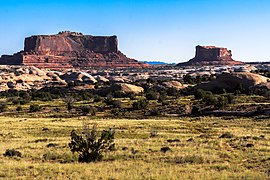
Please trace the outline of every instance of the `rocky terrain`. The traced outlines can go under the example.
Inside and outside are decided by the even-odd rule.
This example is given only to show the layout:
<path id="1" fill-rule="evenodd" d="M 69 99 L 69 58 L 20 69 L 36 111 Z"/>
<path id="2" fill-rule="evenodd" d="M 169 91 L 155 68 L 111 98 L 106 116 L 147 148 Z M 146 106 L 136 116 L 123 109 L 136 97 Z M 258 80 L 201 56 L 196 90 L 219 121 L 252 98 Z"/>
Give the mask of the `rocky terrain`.
<path id="1" fill-rule="evenodd" d="M 259 71 L 257 70 L 270 71 L 270 65 L 263 65 L 259 64 L 259 65 L 216 66 L 210 66 L 186 68 L 171 66 L 161 66 L 144 69 L 138 68 L 128 69 L 113 69 L 109 68 L 99 69 L 60 69 L 56 70 L 42 69 L 32 66 L 16 66 L 4 65 L 0 66 L 0 91 L 5 91 L 11 89 L 23 90 L 38 89 L 48 86 L 68 86 L 68 84 L 73 83 L 84 85 L 90 85 L 83 88 L 93 88 L 94 85 L 99 84 L 123 84 L 121 85 L 111 87 L 118 90 L 124 89 L 127 93 L 130 89 L 134 89 L 133 92 L 137 94 L 143 90 L 130 85 L 151 79 L 162 82 L 159 85 L 169 88 L 182 89 L 188 86 L 184 80 L 188 76 L 195 79 L 198 77 L 220 77 L 209 82 L 208 84 L 202 83 L 199 87 L 208 90 L 218 87 L 221 88 L 231 88 L 236 86 L 253 87 L 258 86 L 269 87 L 269 78 L 256 74 L 250 72 Z"/>
<path id="2" fill-rule="evenodd" d="M 25 39 L 24 46 L 24 50 L 13 55 L 3 55 L 0 59 L 0 64 L 7 65 L 22 65 L 35 66 L 41 68 L 61 68 L 84 67 L 149 67 L 149 65 L 145 63 L 139 62 L 133 59 L 127 57 L 122 53 L 118 49 L 118 43 L 117 36 L 98 36 L 84 35 L 80 33 L 77 33 L 66 31 L 59 33 L 55 35 L 44 35 L 32 36 Z"/>
<path id="3" fill-rule="evenodd" d="M 237 61 L 236 61 L 232 59 L 232 55 L 231 50 L 228 50 L 227 48 L 211 46 L 196 46 L 196 52 L 195 57 L 187 62 L 177 64 L 179 65 L 177 66 L 195 66 L 214 65 L 239 65 L 244 63 Z"/>

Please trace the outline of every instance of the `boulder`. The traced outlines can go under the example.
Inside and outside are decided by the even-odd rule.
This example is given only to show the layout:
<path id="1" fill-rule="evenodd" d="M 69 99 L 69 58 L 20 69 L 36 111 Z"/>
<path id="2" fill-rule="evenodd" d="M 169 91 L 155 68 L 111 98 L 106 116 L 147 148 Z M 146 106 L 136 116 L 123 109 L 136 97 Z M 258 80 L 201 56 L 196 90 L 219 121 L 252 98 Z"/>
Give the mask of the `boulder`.
<path id="1" fill-rule="evenodd" d="M 196 88 L 198 89 L 202 89 L 211 91 L 219 89 L 220 90 L 224 89 L 229 90 L 233 90 L 240 87 L 241 86 L 246 89 L 249 89 L 257 85 L 267 83 L 269 80 L 269 78 L 256 74 L 248 72 L 239 72 L 241 73 L 223 74 L 218 76 L 215 80 L 205 83 L 203 83 L 197 86 Z"/>
<path id="2" fill-rule="evenodd" d="M 110 82 L 110 80 L 102 76 L 98 75 L 93 77 L 99 82 L 106 83 L 106 82 Z"/>
<path id="3" fill-rule="evenodd" d="M 187 85 L 185 85 L 178 81 L 169 81 L 161 83 L 166 87 L 169 88 L 173 88 L 179 90 L 187 87 Z"/>

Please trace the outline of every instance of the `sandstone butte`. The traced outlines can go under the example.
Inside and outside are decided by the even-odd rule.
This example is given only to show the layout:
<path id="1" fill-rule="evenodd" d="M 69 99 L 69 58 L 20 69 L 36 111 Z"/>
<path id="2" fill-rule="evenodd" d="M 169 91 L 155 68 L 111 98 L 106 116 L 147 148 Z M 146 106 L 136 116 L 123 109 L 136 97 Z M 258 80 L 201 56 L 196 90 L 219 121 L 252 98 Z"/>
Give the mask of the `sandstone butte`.
<path id="1" fill-rule="evenodd" d="M 126 57 L 123 53 L 118 50 L 118 41 L 117 36 L 98 36 L 84 35 L 81 33 L 72 32 L 68 31 L 64 31 L 54 35 L 38 35 L 25 38 L 24 45 L 24 50 L 13 55 L 5 55 L 1 56 L 0 60 L 0 64 L 7 65 L 22 65 L 35 66 L 39 68 L 68 68 L 97 67 L 130 67 L 143 68 L 151 66 L 145 63 L 139 62 L 137 60 Z"/>
<path id="2" fill-rule="evenodd" d="M 233 60 L 231 50 L 228 50 L 227 48 L 212 46 L 196 46 L 196 52 L 195 57 L 187 62 L 177 64 L 177 66 L 195 66 L 214 65 L 236 65 L 245 64 L 242 62 Z"/>

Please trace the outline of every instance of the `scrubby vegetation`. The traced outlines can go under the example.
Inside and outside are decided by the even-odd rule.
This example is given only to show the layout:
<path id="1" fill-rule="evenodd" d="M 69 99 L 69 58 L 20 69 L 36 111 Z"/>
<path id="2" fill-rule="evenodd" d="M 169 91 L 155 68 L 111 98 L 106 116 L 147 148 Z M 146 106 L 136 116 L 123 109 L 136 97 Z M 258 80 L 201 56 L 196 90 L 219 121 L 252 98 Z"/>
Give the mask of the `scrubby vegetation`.
<path id="1" fill-rule="evenodd" d="M 191 87 L 184 89 L 160 86 L 161 82 L 149 78 L 144 82 L 134 82 L 144 88 L 144 93 L 126 93 L 118 91 L 112 91 L 104 93 L 91 89 L 74 89 L 77 84 L 70 84 L 66 87 L 58 88 L 47 88 L 25 92 L 12 90 L 0 93 L 1 98 L 0 109 L 0 153 L 0 178 L 9 179 L 19 178 L 34 179 L 82 179 L 91 177 L 91 179 L 176 179 L 180 177 L 184 179 L 210 179 L 265 179 L 269 178 L 269 155 L 270 151 L 269 136 L 269 111 L 270 105 L 268 97 L 264 94 L 256 93 L 240 87 L 233 92 L 225 90 L 208 91 Z M 209 80 L 212 76 L 195 78 L 186 76 L 184 81 L 194 84 Z M 96 84 L 97 88 L 110 86 L 110 84 Z M 93 129 L 85 125 L 82 131 L 82 122 L 87 122 Z M 102 131 L 97 130 L 95 124 L 102 130 L 109 129 Z"/>

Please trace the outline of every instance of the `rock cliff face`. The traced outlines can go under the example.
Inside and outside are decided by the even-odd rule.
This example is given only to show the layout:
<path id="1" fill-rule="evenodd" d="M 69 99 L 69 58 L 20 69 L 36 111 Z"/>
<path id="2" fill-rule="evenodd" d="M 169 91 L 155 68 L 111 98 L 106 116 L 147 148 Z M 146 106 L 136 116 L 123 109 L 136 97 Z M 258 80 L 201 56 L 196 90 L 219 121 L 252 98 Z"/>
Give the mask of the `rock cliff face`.
<path id="1" fill-rule="evenodd" d="M 232 65 L 243 64 L 242 62 L 236 61 L 232 59 L 232 55 L 231 50 L 229 50 L 226 48 L 211 46 L 196 46 L 196 52 L 195 57 L 187 62 L 183 63 L 179 63 L 178 66 L 201 65 Z"/>
<path id="2" fill-rule="evenodd" d="M 25 39 L 24 47 L 24 51 L 17 53 L 12 56 L 7 55 L 3 55 L 0 59 L 0 64 L 17 65 L 17 64 L 32 65 L 41 68 L 60 68 L 83 67 L 147 67 L 150 65 L 143 63 L 141 63 L 133 59 L 128 58 L 122 53 L 118 49 L 118 41 L 116 36 L 98 36 L 84 35 L 80 33 L 77 33 L 66 31 L 58 33 L 57 35 L 46 35 L 32 36 Z"/>

